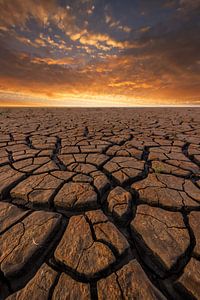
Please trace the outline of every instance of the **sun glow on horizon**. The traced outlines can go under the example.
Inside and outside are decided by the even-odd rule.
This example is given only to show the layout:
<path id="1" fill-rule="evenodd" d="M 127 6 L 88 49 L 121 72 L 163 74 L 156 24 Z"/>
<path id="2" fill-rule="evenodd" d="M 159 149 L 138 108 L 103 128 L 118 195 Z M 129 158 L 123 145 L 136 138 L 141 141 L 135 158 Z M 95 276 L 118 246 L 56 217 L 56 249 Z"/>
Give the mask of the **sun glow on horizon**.
<path id="1" fill-rule="evenodd" d="M 196 101 L 192 106 L 190 98 L 182 103 L 178 100 L 175 99 L 173 100 L 162 99 L 162 101 L 159 99 L 144 99 L 131 97 L 127 97 L 122 95 L 99 95 L 81 94 L 77 95 L 71 94 L 57 94 L 56 97 L 50 97 L 42 95 L 38 95 L 26 93 L 22 94 L 18 92 L 9 92 L 5 93 L 2 91 L 0 91 L 0 107 L 151 107 L 158 106 L 160 107 L 165 106 L 175 106 L 179 107 L 194 106 L 200 106 L 200 101 Z"/>

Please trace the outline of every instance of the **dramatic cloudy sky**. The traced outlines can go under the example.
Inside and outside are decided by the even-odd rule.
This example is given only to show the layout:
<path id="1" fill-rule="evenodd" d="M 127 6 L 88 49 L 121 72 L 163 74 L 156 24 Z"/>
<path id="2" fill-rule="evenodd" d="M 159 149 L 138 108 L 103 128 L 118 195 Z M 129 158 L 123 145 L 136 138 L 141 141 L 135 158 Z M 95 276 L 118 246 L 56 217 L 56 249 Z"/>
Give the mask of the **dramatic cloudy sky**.
<path id="1" fill-rule="evenodd" d="M 0 0 L 0 105 L 106 105 L 191 104 L 200 105 L 200 0 Z"/>

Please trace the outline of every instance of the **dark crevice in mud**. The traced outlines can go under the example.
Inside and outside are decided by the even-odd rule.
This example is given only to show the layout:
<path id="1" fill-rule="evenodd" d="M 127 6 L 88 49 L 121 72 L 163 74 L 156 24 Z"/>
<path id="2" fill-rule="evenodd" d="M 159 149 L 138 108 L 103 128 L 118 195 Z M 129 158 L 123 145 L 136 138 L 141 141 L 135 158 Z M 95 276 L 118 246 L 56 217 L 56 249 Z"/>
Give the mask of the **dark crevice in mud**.
<path id="1" fill-rule="evenodd" d="M 49 199 L 49 202 L 48 200 L 50 210 L 56 211 L 55 205 L 54 204 L 54 200 L 56 196 L 62 188 L 66 182 L 64 181 L 62 182 L 61 182 L 59 186 L 56 188 L 54 190 L 52 194 Z"/>
<path id="2" fill-rule="evenodd" d="M 67 169 L 66 167 L 62 162 L 57 156 L 58 155 L 54 156 L 53 154 L 52 159 L 55 163 L 59 169 L 59 170 L 64 171 L 68 170 Z"/>
<path id="3" fill-rule="evenodd" d="M 154 169 L 151 165 L 150 173 L 154 173 L 156 175 L 162 174 L 169 175 L 179 178 L 188 179 L 198 179 L 198 176 L 195 175 L 192 170 L 189 170 L 185 169 L 181 166 L 180 165 L 178 166 L 172 164 L 166 160 L 158 161 L 160 160 L 155 160 L 155 162 L 160 162 L 166 164 L 168 166 L 173 168 L 177 168 L 177 170 L 187 171 L 189 173 L 187 174 L 182 174 L 174 173 L 177 171 L 170 171 L 170 172 L 163 170 L 156 170 L 156 168 Z"/>
<path id="4" fill-rule="evenodd" d="M 190 242 L 188 247 L 183 255 L 179 257 L 177 261 L 170 270 L 166 276 L 166 278 L 168 278 L 173 275 L 174 275 L 177 277 L 179 277 L 182 273 L 184 268 L 187 264 L 191 258 L 192 256 L 193 251 L 196 244 L 195 236 L 189 223 L 188 216 L 186 213 L 182 213 L 183 215 L 184 222 L 189 234 L 190 240 Z"/>
<path id="5" fill-rule="evenodd" d="M 100 200 L 101 206 L 101 210 L 104 211 L 105 209 L 106 206 L 107 208 L 107 199 L 111 191 L 116 187 L 118 186 L 116 185 L 114 185 L 113 182 L 111 182 L 109 188 L 105 191 L 106 192 L 102 194 Z"/>
<path id="6" fill-rule="evenodd" d="M 90 294 L 91 300 L 98 300 L 98 295 L 97 286 L 97 282 L 96 281 L 92 281 L 90 284 Z"/>
<path id="7" fill-rule="evenodd" d="M 90 136 L 88 126 L 85 126 L 83 130 L 83 136 L 89 138 L 90 138 Z"/>
<path id="8" fill-rule="evenodd" d="M 89 184 L 93 187 L 93 188 L 97 196 L 97 206 L 100 207 L 101 205 L 101 200 L 100 193 L 96 186 L 94 185 L 94 181 Z"/>
<path id="9" fill-rule="evenodd" d="M 191 143 L 186 142 L 183 146 L 182 149 L 182 153 L 193 163 L 200 167 L 200 163 L 199 161 L 195 159 L 194 155 L 189 155 L 188 150 Z"/>
<path id="10" fill-rule="evenodd" d="M 7 166 L 9 163 L 9 161 L 5 161 L 5 162 L 0 163 L 0 168 L 4 166 Z"/>
<path id="11" fill-rule="evenodd" d="M 154 266 L 150 267 L 144 260 L 144 257 L 146 257 L 146 251 L 144 251 L 143 247 L 139 246 L 136 236 L 132 230 L 131 232 L 130 226 L 127 230 L 129 233 L 129 239 L 128 239 L 135 257 L 141 266 L 147 276 L 152 283 L 167 299 L 171 300 L 175 300 L 165 287 L 163 284 L 163 279 L 160 277 L 158 269 Z"/>
<path id="12" fill-rule="evenodd" d="M 118 285 L 121 295 L 121 299 L 124 300 L 125 300 L 124 294 L 123 293 L 123 289 L 122 289 L 120 284 L 119 279 L 117 272 L 115 272 L 117 285 Z"/>
<path id="13" fill-rule="evenodd" d="M 59 230 L 58 231 L 54 238 L 54 242 L 48 254 L 45 258 L 45 262 L 48 264 L 51 258 L 52 257 L 53 257 L 55 251 L 60 242 L 67 227 L 69 220 L 69 219 L 63 216 L 62 217 L 62 218 Z"/>
<path id="14" fill-rule="evenodd" d="M 188 150 L 190 145 L 191 144 L 187 142 L 183 145 L 182 149 L 182 153 L 188 158 L 189 158 Z"/>
<path id="15" fill-rule="evenodd" d="M 58 157 L 59 152 L 60 154 L 61 146 L 61 137 L 60 139 L 57 135 L 56 138 L 56 142 L 55 147 L 53 151 L 53 153 L 51 157 L 51 158 L 56 164 L 61 171 L 65 171 L 67 169 L 66 167 Z"/>
<path id="16" fill-rule="evenodd" d="M 140 263 L 146 274 L 155 287 L 157 287 L 161 292 L 164 295 L 170 300 L 175 300 L 169 293 L 162 284 L 161 278 L 152 267 L 152 270 L 143 260 L 143 253 L 134 240 L 133 235 L 130 228 L 130 222 L 133 220 L 136 213 L 136 209 L 138 202 L 139 197 L 137 195 L 131 188 L 130 186 L 126 185 L 123 188 L 131 193 L 133 198 L 132 201 L 132 215 L 127 221 L 126 225 L 122 224 L 114 218 L 108 210 L 107 204 L 106 201 L 104 201 L 101 208 L 104 213 L 108 218 L 108 220 L 112 222 L 116 227 L 123 235 L 127 240 L 130 246 L 129 253 L 128 251 L 127 259 L 129 256 L 129 260 L 136 258 L 139 263 Z M 125 263 L 120 267 L 122 268 L 126 263 Z M 183 300 L 180 297 L 180 299 L 176 298 L 179 300 Z M 111 188 L 108 193 L 109 193 L 112 188 Z M 131 254 L 130 256 L 130 252 L 131 250 Z"/>
<path id="17" fill-rule="evenodd" d="M 122 184 L 118 183 L 112 175 L 112 174 L 107 171 L 102 167 L 103 168 L 98 170 L 102 171 L 103 174 L 107 177 L 110 182 L 112 188 L 116 187 L 117 186 L 121 185 Z"/>
<path id="18" fill-rule="evenodd" d="M 200 261 L 200 255 L 194 252 L 193 254 L 192 252 L 192 257 L 199 261 Z"/>
<path id="19" fill-rule="evenodd" d="M 131 141 L 133 138 L 132 134 L 130 134 L 129 137 L 128 137 L 124 140 L 119 143 L 119 144 L 117 145 L 122 146 L 127 142 Z"/>
<path id="20" fill-rule="evenodd" d="M 48 298 L 48 300 L 52 300 L 53 294 L 58 283 L 61 273 L 59 271 L 58 274 L 57 274 L 55 279 L 54 282 L 50 288 Z"/>
<path id="21" fill-rule="evenodd" d="M 11 143 L 12 142 L 14 142 L 14 138 L 12 133 L 9 133 Z"/>
<path id="22" fill-rule="evenodd" d="M 86 205 L 83 209 L 83 207 L 81 207 L 74 209 L 75 208 L 65 210 L 64 208 L 60 207 L 54 207 L 56 208 L 52 211 L 54 211 L 68 218 L 73 216 L 77 216 L 82 215 L 86 212 L 92 211 L 96 211 L 102 208 L 99 206 L 95 206 L 97 207 L 92 208 L 88 206 L 87 208 Z"/>
<path id="23" fill-rule="evenodd" d="M 200 177 L 196 176 L 193 176 L 191 179 L 194 185 L 200 190 Z M 196 183 L 199 182 L 199 185 Z"/>
<path id="24" fill-rule="evenodd" d="M 188 218 L 186 212 L 182 212 L 184 220 L 185 225 L 188 230 L 190 238 L 190 243 L 184 254 L 180 256 L 177 261 L 169 271 L 165 270 L 158 261 L 158 257 L 156 260 L 151 252 L 151 249 L 147 249 L 147 247 L 141 244 L 141 237 L 137 236 L 137 233 L 135 233 L 129 228 L 129 235 L 132 236 L 132 239 L 128 238 L 129 243 L 133 246 L 135 255 L 137 259 L 143 268 L 145 272 L 154 285 L 168 298 L 166 299 L 171 299 L 176 300 L 174 299 L 183 300 L 180 292 L 174 290 L 173 284 L 176 280 L 183 272 L 184 268 L 192 257 L 193 250 L 195 246 L 195 239 L 194 234 L 189 225 Z M 144 256 L 147 260 L 147 253 L 149 253 L 148 263 L 144 261 Z M 189 297 L 187 292 L 188 298 L 183 298 L 186 299 L 194 299 Z"/>
<path id="25" fill-rule="evenodd" d="M 85 215 L 85 219 L 88 224 L 90 228 L 90 230 L 92 237 L 93 241 L 97 241 L 97 240 L 94 228 L 93 229 L 93 225 L 89 218 L 88 218 L 86 214 Z"/>
<path id="26" fill-rule="evenodd" d="M 13 198 L 9 197 L 2 201 L 9 202 L 21 209 L 29 211 L 29 210 L 34 211 L 39 211 L 43 210 L 45 212 L 53 212 L 57 213 L 61 215 L 65 218 L 70 218 L 68 217 L 79 215 L 83 215 L 85 212 L 94 211 L 101 209 L 101 205 L 97 205 L 97 206 L 92 208 L 88 206 L 72 208 L 71 209 L 69 208 L 65 209 L 61 207 L 57 206 L 54 205 L 53 202 L 56 195 L 60 190 L 61 187 L 67 182 L 63 182 L 56 190 L 58 190 L 50 197 L 48 202 L 43 204 L 42 203 L 36 204 L 29 202 L 29 200 L 25 200 L 21 198 Z"/>
<path id="27" fill-rule="evenodd" d="M 135 194 L 129 186 L 125 189 L 132 193 L 133 200 L 132 198 L 133 203 L 132 204 L 132 217 L 127 221 L 126 226 L 122 225 L 111 216 L 107 209 L 106 205 L 105 203 L 102 209 L 111 222 L 112 222 L 123 235 L 127 240 L 130 246 L 130 248 L 132 259 L 136 258 L 144 270 L 147 276 L 156 288 L 157 287 L 167 298 L 168 299 L 174 299 L 170 297 L 167 291 L 165 291 L 160 283 L 161 277 L 157 274 L 155 269 L 150 267 L 143 261 L 143 257 L 146 255 L 138 245 L 138 244 L 135 239 L 135 236 L 131 230 L 130 225 L 131 221 L 134 219 L 136 212 L 138 201 L 138 199 Z"/>
<path id="28" fill-rule="evenodd" d="M 166 211 L 173 212 L 181 212 L 185 211 L 183 212 L 199 211 L 200 210 L 200 206 L 199 208 L 198 203 L 196 207 L 194 207 L 182 206 L 182 207 L 169 206 L 158 203 L 150 203 L 144 200 L 138 199 L 138 206 L 141 205 L 148 205 L 148 206 L 162 209 Z"/>
<path id="29" fill-rule="evenodd" d="M 108 183 L 102 190 L 98 191 L 98 203 L 101 209 L 102 204 L 106 201 L 106 200 L 110 192 L 113 187 L 112 183 L 108 180 Z"/>
<path id="30" fill-rule="evenodd" d="M 30 149 L 35 149 L 35 148 L 32 144 L 32 142 L 30 136 L 26 136 L 25 140 L 27 145 Z"/>
<path id="31" fill-rule="evenodd" d="M 16 197 L 17 198 L 12 197 L 11 199 L 11 203 L 14 205 L 15 205 L 20 208 L 27 210 L 37 211 L 41 211 L 41 210 L 45 212 L 45 211 L 49 212 L 50 211 L 54 211 L 51 207 L 50 209 L 49 203 L 35 203 L 28 200 L 22 199 L 24 198 Z"/>
<path id="32" fill-rule="evenodd" d="M 35 131 L 37 132 L 39 129 L 41 125 L 42 124 L 38 124 L 36 127 Z"/>
<path id="33" fill-rule="evenodd" d="M 78 273 L 70 268 L 59 262 L 57 262 L 53 255 L 46 263 L 47 263 L 47 265 L 57 272 L 64 273 L 65 273 L 71 277 L 73 279 L 79 282 L 87 283 L 90 282 L 90 281 L 83 277 Z"/>
<path id="34" fill-rule="evenodd" d="M 30 262 L 29 260 L 20 271 L 7 279 L 11 287 L 11 289 L 12 293 L 16 292 L 21 289 L 25 287 L 28 283 L 35 275 L 39 269 L 45 261 L 47 259 L 51 256 L 56 246 L 59 242 L 63 233 L 63 229 L 62 229 L 64 221 L 62 219 L 59 227 L 53 230 L 43 246 L 40 247 L 33 255 Z"/>
<path id="35" fill-rule="evenodd" d="M 150 147 L 146 146 L 144 146 L 142 157 L 141 159 L 147 162 L 148 161 L 149 151 Z"/>
<path id="36" fill-rule="evenodd" d="M 26 175 L 22 175 L 19 179 L 13 182 L 3 189 L 0 194 L 0 201 L 8 199 L 11 199 L 10 194 L 11 189 L 12 189 L 28 177 Z"/>
<path id="37" fill-rule="evenodd" d="M 143 174 L 143 178 L 142 176 L 141 180 L 147 178 L 147 177 L 149 173 L 150 168 L 152 164 L 150 160 L 148 160 L 149 155 L 149 151 L 151 147 L 145 146 L 144 145 L 144 149 L 143 152 L 142 157 L 141 159 L 146 162 L 145 163 Z"/>
<path id="38" fill-rule="evenodd" d="M 116 259 L 117 258 L 120 256 L 120 255 L 116 247 L 114 246 L 110 243 L 102 239 L 97 239 L 96 241 L 101 243 L 108 247 L 114 255 Z"/>
<path id="39" fill-rule="evenodd" d="M 178 290 L 180 295 L 179 298 L 173 298 L 173 300 L 177 300 L 175 299 L 182 300 L 197 300 L 197 298 L 191 295 L 184 287 L 179 285 L 180 284 L 176 284 L 175 287 L 176 291 L 177 289 L 177 292 Z M 173 290 L 173 294 L 175 291 L 175 290 Z"/>
<path id="40" fill-rule="evenodd" d="M 7 298 L 5 297 L 9 296 L 7 295 L 13 293 L 13 291 L 10 284 L 9 280 L 5 277 L 3 272 L 0 269 L 0 283 L 2 283 L 5 287 L 5 294 L 4 292 L 2 287 L 1 286 L 2 290 L 0 292 L 0 300 L 3 300 Z"/>
<path id="41" fill-rule="evenodd" d="M 36 155 L 37 156 L 33 155 L 28 156 L 30 155 L 26 156 L 28 157 L 23 157 L 19 159 L 15 159 L 15 160 L 11 158 L 12 161 L 10 162 L 11 164 L 21 162 L 25 160 L 32 159 L 32 160 L 38 156 Z M 12 151 L 5 150 L 8 152 L 6 153 L 11 153 L 12 156 Z M 42 157 L 46 157 L 46 155 L 42 155 L 44 156 L 39 156 Z M 25 155 L 24 153 L 23 155 Z"/>
<path id="42" fill-rule="evenodd" d="M 105 202 L 102 208 L 102 209 L 104 213 L 108 218 L 116 227 L 122 234 L 127 240 L 130 246 L 130 248 L 127 253 L 127 259 L 129 256 L 129 260 L 136 258 L 143 268 L 146 274 L 150 280 L 153 284 L 155 286 L 166 296 L 169 297 L 166 299 L 171 299 L 166 291 L 164 290 L 163 289 L 159 283 L 160 278 L 153 269 L 149 268 L 149 266 L 144 263 L 142 259 L 143 255 L 143 253 L 140 248 L 138 248 L 133 237 L 133 233 L 131 231 L 130 227 L 130 223 L 134 218 L 136 211 L 136 200 L 137 199 L 133 198 L 134 204 L 132 204 L 133 208 L 132 209 L 132 216 L 133 217 L 128 220 L 127 221 L 126 226 L 123 225 L 119 222 L 115 220 L 109 212 L 108 212 L 106 203 Z M 127 263 L 125 263 L 120 267 L 122 267 Z M 130 191 L 130 189 L 125 189 Z"/>
<path id="43" fill-rule="evenodd" d="M 133 193 L 131 188 L 127 186 L 128 187 L 123 187 L 125 191 L 130 192 L 131 196 L 132 194 L 131 208 L 131 212 L 126 215 L 126 219 L 121 220 L 114 216 L 112 212 L 109 211 L 108 206 L 108 202 L 106 201 L 110 192 L 112 191 L 114 187 L 111 187 L 108 192 L 104 196 L 102 202 L 101 209 L 111 223 L 115 225 L 118 229 L 124 236 L 124 232 L 129 224 L 132 220 L 135 213 L 136 205 L 135 207 L 136 201 L 136 199 Z"/>
<path id="44" fill-rule="evenodd" d="M 32 172 L 25 172 L 20 170 L 16 168 L 15 169 L 14 163 L 16 163 L 16 161 L 14 162 L 9 164 L 11 168 L 12 169 L 20 174 L 24 174 L 24 175 L 28 176 L 32 175 Z M 38 169 L 40 167 L 39 165 Z M 36 170 L 35 168 L 34 172 Z"/>
<path id="45" fill-rule="evenodd" d="M 125 265 L 131 260 L 133 259 L 132 252 L 131 254 L 130 249 L 127 249 L 126 251 L 117 258 L 115 262 L 111 263 L 109 266 L 102 270 L 90 276 L 83 273 L 81 273 L 74 269 L 68 266 L 63 263 L 58 261 L 53 257 L 49 260 L 47 264 L 56 271 L 64 272 L 75 280 L 81 282 L 85 283 L 89 283 L 97 281 L 103 278 L 105 278 L 112 274 L 112 273 L 117 271 L 123 267 Z"/>
<path id="46" fill-rule="evenodd" d="M 28 211 L 24 214 L 26 215 L 24 215 L 15 222 L 10 225 L 11 226 L 6 227 L 6 229 L 5 229 L 0 232 L 0 237 L 2 235 L 7 231 L 17 224 L 21 222 L 30 215 L 31 215 L 33 211 Z"/>
<path id="47" fill-rule="evenodd" d="M 6 150 L 6 151 L 8 154 L 8 158 L 10 165 L 14 163 L 13 154 L 12 156 L 12 151 Z"/>
<path id="48" fill-rule="evenodd" d="M 133 138 L 133 137 L 130 133 L 130 135 L 127 139 L 122 141 L 118 143 L 114 142 L 110 142 L 110 144 L 106 146 L 104 150 L 103 149 L 102 154 L 106 154 L 107 151 L 114 146 L 120 146 L 118 147 L 122 146 L 127 142 L 131 141 Z M 100 139 L 103 141 L 108 142 L 108 140 L 104 138 Z M 113 155 L 109 155 L 111 158 L 116 156 Z"/>
<path id="49" fill-rule="evenodd" d="M 85 218 L 87 222 L 89 225 L 93 240 L 96 242 L 99 242 L 103 244 L 109 248 L 113 254 L 114 254 L 115 258 L 119 257 L 120 255 L 117 249 L 117 248 L 107 241 L 106 241 L 102 239 L 97 239 L 95 232 L 95 230 L 92 223 L 89 218 L 88 218 L 86 214 L 85 213 Z"/>
<path id="50" fill-rule="evenodd" d="M 122 184 L 121 185 L 124 189 L 127 186 L 133 185 L 132 184 L 142 180 L 146 178 L 148 174 L 148 167 L 145 165 L 143 172 L 142 170 L 141 173 L 133 178 L 128 179 Z M 118 184 L 116 185 L 119 185 L 119 181 Z"/>
<path id="51" fill-rule="evenodd" d="M 106 175 L 110 182 L 112 187 L 115 187 L 120 186 L 124 188 L 125 188 L 130 185 L 136 182 L 141 181 L 141 180 L 146 178 L 148 174 L 148 167 L 145 166 L 143 170 L 136 176 L 133 178 L 129 178 L 122 183 L 115 178 L 112 174 L 105 169 L 102 170 L 105 176 Z M 123 172 L 123 167 L 122 170 Z"/>
<path id="52" fill-rule="evenodd" d="M 131 187 L 127 187 L 129 188 L 126 188 L 133 196 L 137 202 L 137 205 L 147 205 L 151 207 L 160 208 L 167 211 L 176 212 L 180 212 L 187 213 L 193 211 L 199 211 L 200 209 L 200 207 L 199 202 L 192 198 L 193 201 L 195 201 L 197 206 L 188 206 L 183 204 L 182 206 L 170 206 L 162 204 L 158 202 L 157 203 L 153 202 L 149 202 L 148 199 L 141 199 L 139 196 L 139 192 L 133 188 Z M 187 195 L 190 197 L 192 196 Z M 172 189 L 175 190 L 177 189 Z"/>

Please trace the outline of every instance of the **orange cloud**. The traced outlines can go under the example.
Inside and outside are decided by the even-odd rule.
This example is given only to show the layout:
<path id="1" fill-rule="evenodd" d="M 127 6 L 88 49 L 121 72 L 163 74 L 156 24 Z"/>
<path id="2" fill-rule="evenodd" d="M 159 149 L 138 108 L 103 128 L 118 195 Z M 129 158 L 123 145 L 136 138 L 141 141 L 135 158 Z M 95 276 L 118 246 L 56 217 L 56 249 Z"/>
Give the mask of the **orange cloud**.
<path id="1" fill-rule="evenodd" d="M 112 87 L 127 87 L 134 86 L 132 87 L 137 88 L 148 89 L 154 87 L 150 84 L 146 83 L 140 83 L 128 81 L 121 81 L 123 82 L 118 82 L 110 83 L 109 86 Z"/>
<path id="2" fill-rule="evenodd" d="M 111 48 L 115 48 L 124 49 L 133 48 L 137 46 L 127 41 L 118 41 L 110 37 L 109 35 L 105 34 L 96 34 L 90 33 L 86 31 L 83 31 L 83 32 L 76 35 L 72 35 L 72 39 L 78 40 L 81 44 L 86 45 L 93 46 L 99 49 L 105 50 L 106 51 L 110 49 Z"/>
<path id="3" fill-rule="evenodd" d="M 70 57 L 66 57 L 58 59 L 48 58 L 49 57 L 44 58 L 36 57 L 31 60 L 32 63 L 41 64 L 43 63 L 49 65 L 68 65 L 77 64 L 77 59 L 75 62 L 74 58 Z"/>

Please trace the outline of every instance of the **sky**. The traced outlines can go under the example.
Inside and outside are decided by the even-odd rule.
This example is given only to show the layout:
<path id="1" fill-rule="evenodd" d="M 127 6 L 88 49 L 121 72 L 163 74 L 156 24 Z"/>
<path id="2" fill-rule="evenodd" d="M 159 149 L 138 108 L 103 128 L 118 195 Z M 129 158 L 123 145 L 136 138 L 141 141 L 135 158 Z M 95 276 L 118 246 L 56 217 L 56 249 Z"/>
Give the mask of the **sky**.
<path id="1" fill-rule="evenodd" d="M 132 106 L 155 105 L 200 105 L 200 0 L 0 0 L 0 106 Z"/>

